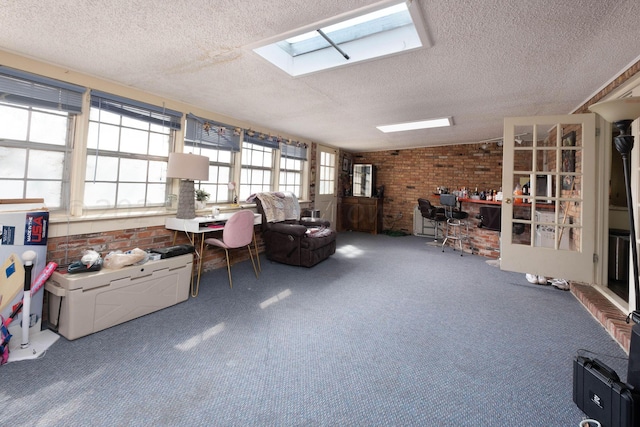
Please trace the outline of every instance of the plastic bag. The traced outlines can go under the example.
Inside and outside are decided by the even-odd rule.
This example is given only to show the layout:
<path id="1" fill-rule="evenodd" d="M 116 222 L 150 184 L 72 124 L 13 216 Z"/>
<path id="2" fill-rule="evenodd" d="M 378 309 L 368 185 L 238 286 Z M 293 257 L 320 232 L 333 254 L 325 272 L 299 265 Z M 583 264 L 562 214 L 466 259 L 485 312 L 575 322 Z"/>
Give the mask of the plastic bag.
<path id="1" fill-rule="evenodd" d="M 136 248 L 126 252 L 118 251 L 114 251 L 105 256 L 103 264 L 104 264 L 104 268 L 111 269 L 119 269 L 126 266 L 137 264 L 144 264 L 149 259 L 149 255 L 146 251 Z"/>

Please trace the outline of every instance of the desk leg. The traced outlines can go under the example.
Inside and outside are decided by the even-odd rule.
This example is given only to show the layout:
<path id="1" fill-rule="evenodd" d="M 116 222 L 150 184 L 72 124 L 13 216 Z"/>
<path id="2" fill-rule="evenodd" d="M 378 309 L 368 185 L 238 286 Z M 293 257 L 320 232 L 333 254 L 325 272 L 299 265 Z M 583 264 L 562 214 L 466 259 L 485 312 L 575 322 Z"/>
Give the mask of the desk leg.
<path id="1" fill-rule="evenodd" d="M 258 271 L 262 272 L 261 271 L 261 267 L 260 262 L 258 249 L 256 236 L 255 233 L 255 229 L 254 227 L 253 235 L 254 245 L 256 253 L 257 260 L 258 266 Z"/>
<path id="2" fill-rule="evenodd" d="M 192 277 L 191 296 L 193 297 L 197 297 L 199 292 L 199 288 L 202 269 L 202 266 L 204 254 L 204 234 L 200 234 L 200 250 L 196 252 L 197 268 L 196 278 Z M 196 240 L 196 233 L 192 234 L 193 238 L 194 246 L 197 244 Z"/>

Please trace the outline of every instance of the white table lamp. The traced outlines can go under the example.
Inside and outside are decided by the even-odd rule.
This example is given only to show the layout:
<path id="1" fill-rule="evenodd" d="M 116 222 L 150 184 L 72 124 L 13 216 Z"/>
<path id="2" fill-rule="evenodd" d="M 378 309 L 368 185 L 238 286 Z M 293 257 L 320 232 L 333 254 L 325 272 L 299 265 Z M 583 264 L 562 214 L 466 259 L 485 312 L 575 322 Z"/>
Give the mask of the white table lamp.
<path id="1" fill-rule="evenodd" d="M 194 180 L 208 180 L 209 176 L 209 158 L 205 156 L 201 156 L 187 153 L 170 153 L 169 157 L 167 173 L 167 178 L 180 178 L 180 185 L 177 214 L 177 218 L 182 219 L 192 219 L 196 217 L 195 212 L 195 197 Z"/>

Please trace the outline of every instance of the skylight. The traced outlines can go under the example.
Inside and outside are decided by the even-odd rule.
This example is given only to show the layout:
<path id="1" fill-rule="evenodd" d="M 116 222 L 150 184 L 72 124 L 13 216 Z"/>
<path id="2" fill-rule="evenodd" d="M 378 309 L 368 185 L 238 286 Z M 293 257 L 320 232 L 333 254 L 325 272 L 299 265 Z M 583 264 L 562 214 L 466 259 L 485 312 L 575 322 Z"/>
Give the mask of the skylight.
<path id="1" fill-rule="evenodd" d="M 292 76 L 297 76 L 394 54 L 408 51 L 429 45 L 417 2 L 410 1 L 399 3 L 387 3 L 374 9 L 370 7 L 341 18 L 315 24 L 283 38 L 279 37 L 253 49 L 257 53 Z"/>

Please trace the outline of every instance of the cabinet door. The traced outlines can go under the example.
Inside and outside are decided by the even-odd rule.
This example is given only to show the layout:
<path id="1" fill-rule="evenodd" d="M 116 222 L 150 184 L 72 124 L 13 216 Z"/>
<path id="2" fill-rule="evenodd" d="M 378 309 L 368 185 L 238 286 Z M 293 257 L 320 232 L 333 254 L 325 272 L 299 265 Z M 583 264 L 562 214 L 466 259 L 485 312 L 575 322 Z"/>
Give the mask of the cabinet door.
<path id="1" fill-rule="evenodd" d="M 358 228 L 359 231 L 372 232 L 376 232 L 377 216 L 377 208 L 376 204 L 367 203 L 359 205 Z"/>
<path id="2" fill-rule="evenodd" d="M 358 222 L 358 206 L 357 201 L 352 198 L 344 198 L 341 207 L 341 230 L 356 230 Z"/>

